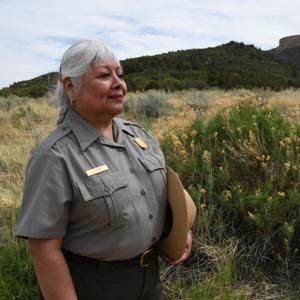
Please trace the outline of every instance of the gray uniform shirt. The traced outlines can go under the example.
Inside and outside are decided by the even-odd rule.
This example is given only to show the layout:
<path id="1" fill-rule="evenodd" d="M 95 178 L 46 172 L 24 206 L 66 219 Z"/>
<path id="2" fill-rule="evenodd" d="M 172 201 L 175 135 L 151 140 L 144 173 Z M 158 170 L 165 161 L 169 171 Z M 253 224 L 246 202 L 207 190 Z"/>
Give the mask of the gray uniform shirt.
<path id="1" fill-rule="evenodd" d="M 21 208 L 15 231 L 16 236 L 36 238 L 56 238 L 63 237 L 63 248 L 78 254 L 103 260 L 114 260 L 127 259 L 135 256 L 146 250 L 159 240 L 163 230 L 167 201 L 165 163 L 158 141 L 137 125 L 118 118 L 113 118 L 113 128 L 115 141 L 106 138 L 99 133 L 77 113 L 69 109 L 64 122 L 45 139 L 34 151 L 27 167 Z M 143 142 L 147 145 L 145 149 Z"/>

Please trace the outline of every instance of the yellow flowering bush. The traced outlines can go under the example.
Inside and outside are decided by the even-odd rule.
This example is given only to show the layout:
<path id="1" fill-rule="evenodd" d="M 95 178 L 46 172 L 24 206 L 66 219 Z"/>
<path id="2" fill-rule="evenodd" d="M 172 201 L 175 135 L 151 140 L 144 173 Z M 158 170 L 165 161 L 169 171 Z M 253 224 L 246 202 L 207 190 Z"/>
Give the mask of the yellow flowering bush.
<path id="1" fill-rule="evenodd" d="M 240 234 L 247 237 L 247 242 L 257 243 L 262 247 L 266 247 L 267 254 L 283 257 L 296 255 L 296 250 L 300 245 L 299 240 L 300 232 L 297 228 L 300 217 L 296 212 L 300 204 L 300 174 L 299 170 L 300 160 L 300 127 L 294 122 L 283 116 L 279 110 L 263 107 L 250 101 L 222 110 L 205 123 L 201 117 L 196 118 L 190 127 L 181 131 L 176 135 L 167 135 L 162 145 L 167 159 L 167 163 L 177 170 L 186 186 L 192 191 L 198 190 L 199 195 L 196 200 L 199 209 L 212 205 L 222 212 L 224 222 L 227 222 L 229 230 L 234 230 L 234 234 Z M 212 219 L 211 226 L 217 226 L 217 222 Z"/>

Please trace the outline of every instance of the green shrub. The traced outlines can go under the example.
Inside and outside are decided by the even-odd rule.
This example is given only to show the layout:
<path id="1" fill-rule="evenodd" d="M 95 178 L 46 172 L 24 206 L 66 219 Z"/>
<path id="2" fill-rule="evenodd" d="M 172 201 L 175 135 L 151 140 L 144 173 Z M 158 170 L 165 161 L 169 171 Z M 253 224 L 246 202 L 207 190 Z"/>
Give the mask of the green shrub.
<path id="1" fill-rule="evenodd" d="M 192 189 L 198 189 L 201 196 L 196 205 L 215 206 L 218 212 L 222 212 L 225 225 L 236 233 L 241 234 L 247 243 L 254 244 L 263 251 L 266 258 L 278 259 L 282 257 L 295 258 L 299 247 L 299 216 L 296 211 L 300 204 L 300 151 L 300 129 L 276 110 L 264 108 L 251 104 L 244 103 L 218 114 L 206 124 L 199 117 L 187 131 L 179 132 L 177 136 L 167 136 L 162 146 L 169 165 L 173 166 L 179 173 L 185 184 Z M 212 220 L 210 226 L 219 226 L 216 221 Z"/>
<path id="2" fill-rule="evenodd" d="M 25 103 L 28 102 L 29 98 L 21 98 L 14 95 L 12 95 L 5 98 L 1 98 L 0 101 L 0 110 L 5 111 L 9 111 L 13 108 L 20 105 Z"/>
<path id="3" fill-rule="evenodd" d="M 49 91 L 49 87 L 47 86 L 37 85 L 33 85 L 26 90 L 25 95 L 29 97 L 36 98 L 43 97 Z"/>
<path id="4" fill-rule="evenodd" d="M 32 123 L 39 121 L 40 121 L 40 116 L 34 111 L 32 106 L 30 105 L 23 107 L 22 106 L 17 108 L 16 110 L 11 113 L 11 119 L 14 126 L 18 128 L 23 127 L 28 128 L 26 127 L 31 127 Z"/>
<path id="5" fill-rule="evenodd" d="M 10 169 L 9 168 L 5 160 L 0 157 L 0 172 L 6 172 Z"/>
<path id="6" fill-rule="evenodd" d="M 138 116 L 142 115 L 151 118 L 157 118 L 161 116 L 169 115 L 172 111 L 172 107 L 167 101 L 167 95 L 166 93 L 161 91 L 150 90 L 142 94 L 140 94 L 135 104 L 135 114 Z"/>
<path id="7" fill-rule="evenodd" d="M 192 91 L 189 93 L 188 101 L 187 99 L 187 105 L 196 111 L 203 111 L 207 110 L 209 101 L 210 99 L 208 98 L 210 98 L 208 93 L 202 93 L 198 91 L 194 90 L 190 90 Z"/>

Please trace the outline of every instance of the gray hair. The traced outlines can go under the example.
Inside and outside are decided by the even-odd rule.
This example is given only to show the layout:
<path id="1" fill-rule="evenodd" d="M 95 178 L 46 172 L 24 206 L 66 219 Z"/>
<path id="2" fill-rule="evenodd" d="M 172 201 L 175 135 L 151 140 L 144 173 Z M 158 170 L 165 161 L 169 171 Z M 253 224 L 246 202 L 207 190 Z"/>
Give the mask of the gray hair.
<path id="1" fill-rule="evenodd" d="M 100 40 L 82 40 L 77 42 L 67 49 L 62 58 L 59 73 L 59 78 L 54 92 L 54 96 L 60 108 L 57 124 L 62 123 L 68 110 L 71 106 L 71 100 L 65 92 L 62 82 L 64 78 L 69 77 L 73 85 L 77 86 L 80 81 L 81 77 L 88 71 L 93 64 L 98 62 L 102 62 L 106 60 L 113 60 L 118 61 L 118 60 L 112 49 Z"/>

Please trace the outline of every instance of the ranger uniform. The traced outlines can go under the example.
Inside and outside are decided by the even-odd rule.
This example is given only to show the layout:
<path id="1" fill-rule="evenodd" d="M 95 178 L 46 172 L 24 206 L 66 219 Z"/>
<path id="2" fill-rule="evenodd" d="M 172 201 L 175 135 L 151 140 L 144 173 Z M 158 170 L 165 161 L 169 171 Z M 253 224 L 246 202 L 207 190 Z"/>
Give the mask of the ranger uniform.
<path id="1" fill-rule="evenodd" d="M 29 238 L 39 238 L 43 239 L 64 237 L 62 247 L 65 251 L 82 256 L 103 261 L 115 261 L 130 259 L 139 255 L 147 250 L 160 239 L 164 226 L 167 200 L 165 162 L 158 141 L 138 126 L 130 122 L 117 118 L 113 119 L 114 142 L 105 137 L 73 110 L 69 109 L 63 123 L 46 138 L 33 152 L 27 168 L 22 205 L 15 232 L 17 236 Z"/>

